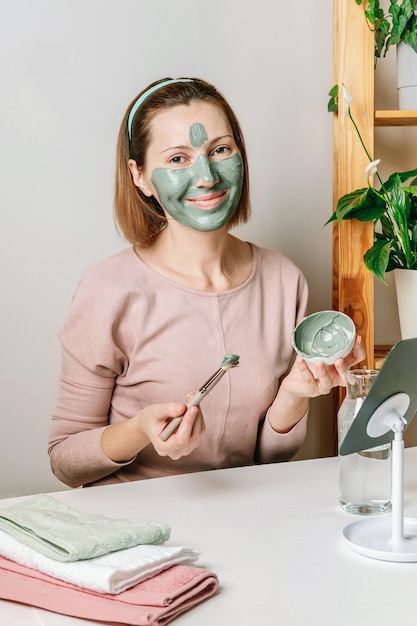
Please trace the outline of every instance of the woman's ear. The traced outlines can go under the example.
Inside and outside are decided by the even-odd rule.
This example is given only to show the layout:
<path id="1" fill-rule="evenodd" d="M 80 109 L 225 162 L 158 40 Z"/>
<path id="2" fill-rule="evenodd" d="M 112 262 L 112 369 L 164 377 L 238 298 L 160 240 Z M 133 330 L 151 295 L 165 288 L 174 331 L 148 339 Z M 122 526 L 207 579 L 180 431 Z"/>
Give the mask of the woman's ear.
<path id="1" fill-rule="evenodd" d="M 132 177 L 134 183 L 142 192 L 142 193 L 148 197 L 150 197 L 154 194 L 145 181 L 142 170 L 138 167 L 136 161 L 132 159 L 129 159 L 128 164 Z"/>

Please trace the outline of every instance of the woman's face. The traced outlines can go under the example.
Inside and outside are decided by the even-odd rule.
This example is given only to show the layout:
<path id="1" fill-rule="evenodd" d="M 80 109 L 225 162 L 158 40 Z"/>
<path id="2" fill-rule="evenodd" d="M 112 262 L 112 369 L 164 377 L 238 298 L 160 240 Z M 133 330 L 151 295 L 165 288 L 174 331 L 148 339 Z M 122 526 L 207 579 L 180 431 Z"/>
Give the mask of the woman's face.
<path id="1" fill-rule="evenodd" d="M 134 160 L 129 162 L 134 182 L 146 196 L 155 196 L 167 215 L 184 225 L 202 231 L 211 231 L 219 229 L 228 222 L 237 208 L 241 193 L 243 177 L 243 162 L 233 137 L 232 130 L 222 110 L 213 104 L 194 102 L 189 105 L 182 105 L 159 112 L 151 121 L 151 141 L 147 153 L 145 166 L 139 170 Z"/>

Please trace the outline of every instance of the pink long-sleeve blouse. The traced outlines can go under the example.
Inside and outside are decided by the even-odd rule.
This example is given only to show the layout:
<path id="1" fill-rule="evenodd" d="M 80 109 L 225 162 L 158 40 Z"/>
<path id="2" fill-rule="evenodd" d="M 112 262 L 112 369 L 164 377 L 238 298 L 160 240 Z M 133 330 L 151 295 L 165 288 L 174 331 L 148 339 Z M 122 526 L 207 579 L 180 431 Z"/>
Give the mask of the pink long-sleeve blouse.
<path id="1" fill-rule="evenodd" d="M 251 244 L 254 257 L 252 273 L 243 284 L 228 291 L 217 293 L 197 291 L 180 285 L 149 268 L 130 247 L 88 269 L 78 286 L 68 315 L 59 334 L 62 350 L 62 368 L 56 405 L 52 420 L 48 450 L 53 471 L 60 480 L 71 486 L 117 482 L 211 469 L 287 460 L 293 456 L 303 441 L 306 429 L 306 416 L 287 434 L 278 434 L 269 424 L 266 414 L 293 359 L 291 337 L 294 327 L 305 315 L 308 295 L 306 282 L 300 270 L 284 255 Z M 240 355 L 240 365 L 226 374 L 201 405 L 207 429 L 200 444 L 190 455 L 174 461 L 158 455 L 150 444 L 128 463 L 117 463 L 106 457 L 101 447 L 101 434 L 108 425 L 128 419 L 149 404 L 185 400 L 187 394 L 198 389 L 220 365 L 226 352 Z"/>

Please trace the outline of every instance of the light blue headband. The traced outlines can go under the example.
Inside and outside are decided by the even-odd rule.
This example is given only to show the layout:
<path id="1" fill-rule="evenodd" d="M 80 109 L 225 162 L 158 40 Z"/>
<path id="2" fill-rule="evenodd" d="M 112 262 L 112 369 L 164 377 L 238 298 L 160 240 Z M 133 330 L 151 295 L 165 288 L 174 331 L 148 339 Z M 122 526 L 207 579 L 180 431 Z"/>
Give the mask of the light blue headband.
<path id="1" fill-rule="evenodd" d="M 133 106 L 131 110 L 129 115 L 127 124 L 129 141 L 131 140 L 131 133 L 133 120 L 136 113 L 139 108 L 149 95 L 150 95 L 159 89 L 167 85 L 175 83 L 188 82 L 193 82 L 192 79 L 183 78 L 185 79 L 170 79 L 159 83 L 151 87 L 140 96 Z"/>

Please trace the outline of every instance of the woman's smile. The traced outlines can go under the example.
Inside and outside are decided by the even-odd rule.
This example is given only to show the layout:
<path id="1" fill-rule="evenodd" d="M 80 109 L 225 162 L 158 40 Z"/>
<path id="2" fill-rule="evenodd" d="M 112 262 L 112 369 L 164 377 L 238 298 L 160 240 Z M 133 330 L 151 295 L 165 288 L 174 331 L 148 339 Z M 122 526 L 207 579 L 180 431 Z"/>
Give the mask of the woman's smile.
<path id="1" fill-rule="evenodd" d="M 185 205 L 190 204 L 200 209 L 204 210 L 208 210 L 213 209 L 220 205 L 226 197 L 230 190 L 223 190 L 216 192 L 204 192 L 184 199 Z"/>

